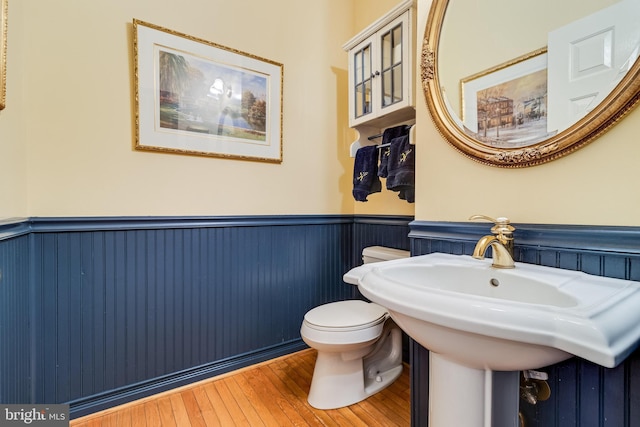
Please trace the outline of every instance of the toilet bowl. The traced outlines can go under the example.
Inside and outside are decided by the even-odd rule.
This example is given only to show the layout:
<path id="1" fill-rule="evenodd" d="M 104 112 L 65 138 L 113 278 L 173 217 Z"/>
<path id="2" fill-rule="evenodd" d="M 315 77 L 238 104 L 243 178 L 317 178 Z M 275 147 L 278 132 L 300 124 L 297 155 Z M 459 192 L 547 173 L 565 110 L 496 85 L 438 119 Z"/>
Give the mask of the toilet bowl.
<path id="1" fill-rule="evenodd" d="M 385 308 L 376 304 L 360 300 L 349 300 L 325 304 L 315 308 L 306 313 L 301 327 L 301 335 L 306 344 L 318 351 L 308 399 L 309 404 L 318 409 L 332 409 L 347 406 L 361 401 L 390 385 L 402 373 L 402 332 L 389 316 Z M 363 259 L 365 263 L 376 262 L 409 257 L 409 252 L 395 249 L 380 247 L 372 247 L 363 249 Z"/>

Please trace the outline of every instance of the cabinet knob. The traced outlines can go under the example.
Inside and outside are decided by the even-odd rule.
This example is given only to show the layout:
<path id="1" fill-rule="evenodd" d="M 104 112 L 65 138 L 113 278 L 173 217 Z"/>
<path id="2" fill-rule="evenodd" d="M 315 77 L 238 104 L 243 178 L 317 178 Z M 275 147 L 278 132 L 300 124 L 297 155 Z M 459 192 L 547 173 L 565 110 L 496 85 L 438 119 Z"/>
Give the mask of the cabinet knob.
<path id="1" fill-rule="evenodd" d="M 375 71 L 375 72 L 371 74 L 371 78 L 375 78 L 375 77 L 380 75 L 380 72 L 379 71 Z"/>

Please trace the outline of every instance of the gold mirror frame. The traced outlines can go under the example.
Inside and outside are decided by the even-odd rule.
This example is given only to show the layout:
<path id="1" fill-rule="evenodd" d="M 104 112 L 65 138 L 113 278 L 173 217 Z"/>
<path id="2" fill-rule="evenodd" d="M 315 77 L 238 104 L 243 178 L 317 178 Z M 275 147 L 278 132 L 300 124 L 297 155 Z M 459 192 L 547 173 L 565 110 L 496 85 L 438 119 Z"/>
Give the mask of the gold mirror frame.
<path id="1" fill-rule="evenodd" d="M 434 0 L 427 21 L 421 55 L 421 79 L 427 105 L 435 126 L 444 138 L 457 150 L 474 160 L 487 165 L 506 168 L 517 168 L 533 166 L 551 161 L 578 150 L 602 135 L 633 109 L 640 99 L 640 59 L 636 61 L 623 79 L 602 102 L 582 119 L 567 129 L 548 139 L 529 146 L 510 149 L 497 148 L 486 145 L 468 135 L 455 122 L 445 104 L 438 75 L 438 46 L 443 22 L 449 0 Z"/>

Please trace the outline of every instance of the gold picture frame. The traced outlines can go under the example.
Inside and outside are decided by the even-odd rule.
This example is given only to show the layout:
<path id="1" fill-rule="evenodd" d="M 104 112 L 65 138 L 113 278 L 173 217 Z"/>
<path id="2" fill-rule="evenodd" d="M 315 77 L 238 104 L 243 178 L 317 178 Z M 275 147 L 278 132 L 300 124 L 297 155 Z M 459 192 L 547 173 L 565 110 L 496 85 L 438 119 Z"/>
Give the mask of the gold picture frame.
<path id="1" fill-rule="evenodd" d="M 0 0 L 0 110 L 4 109 L 6 105 L 6 69 L 7 55 L 6 57 L 7 49 L 7 30 L 8 0 Z"/>
<path id="2" fill-rule="evenodd" d="M 554 136 L 556 132 L 548 133 L 546 116 L 547 106 L 547 48 L 544 47 L 460 80 L 461 109 L 460 116 L 467 133 L 484 144 L 495 147 L 508 148 L 515 148 L 532 145 Z"/>
<path id="3" fill-rule="evenodd" d="M 136 122 L 136 150 L 140 150 L 217 157 L 278 163 L 282 163 L 283 64 L 135 19 L 133 23 L 134 43 Z"/>

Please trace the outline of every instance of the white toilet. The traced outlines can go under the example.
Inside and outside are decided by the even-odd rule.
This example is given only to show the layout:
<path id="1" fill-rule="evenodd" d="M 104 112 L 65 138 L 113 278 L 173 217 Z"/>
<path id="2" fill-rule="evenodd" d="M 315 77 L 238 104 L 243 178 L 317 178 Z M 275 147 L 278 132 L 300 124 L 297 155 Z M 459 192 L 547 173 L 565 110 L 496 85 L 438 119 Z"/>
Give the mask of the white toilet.
<path id="1" fill-rule="evenodd" d="M 361 401 L 391 384 L 402 373 L 402 334 L 400 329 L 390 318 L 385 308 L 378 305 L 360 300 L 347 300 L 322 305 L 311 310 L 305 314 L 301 330 L 301 335 L 304 341 L 318 352 L 308 399 L 309 404 L 318 409 L 332 409 L 347 406 Z M 363 249 L 363 262 L 369 263 L 409 257 L 408 251 L 375 246 Z"/>

